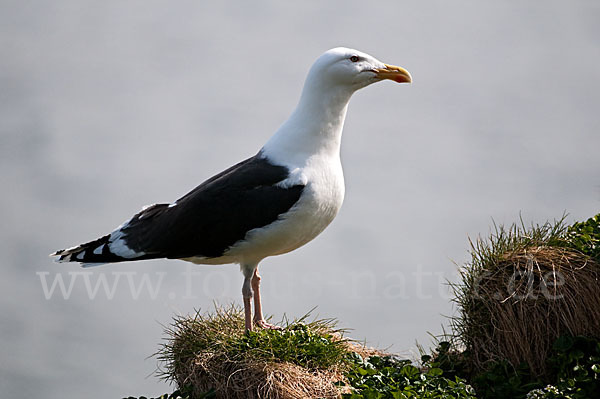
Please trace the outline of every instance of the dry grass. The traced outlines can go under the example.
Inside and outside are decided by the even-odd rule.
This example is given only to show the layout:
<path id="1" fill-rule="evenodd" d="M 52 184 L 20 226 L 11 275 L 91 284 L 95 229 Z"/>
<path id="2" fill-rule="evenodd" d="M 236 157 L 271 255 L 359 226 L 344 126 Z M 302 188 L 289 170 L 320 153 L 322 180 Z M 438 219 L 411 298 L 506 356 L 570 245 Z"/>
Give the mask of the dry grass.
<path id="1" fill-rule="evenodd" d="M 473 261 L 462 272 L 462 283 L 454 287 L 461 314 L 453 320 L 453 329 L 462 342 L 476 370 L 485 370 L 487 365 L 494 361 L 507 360 L 515 367 L 526 361 L 534 375 L 543 376 L 547 371 L 545 361 L 553 343 L 559 336 L 566 334 L 577 336 L 600 336 L 600 265 L 582 253 L 566 248 L 562 240 L 565 230 L 561 220 L 552 224 L 523 229 L 514 226 L 508 230 L 500 227 L 488 242 L 479 241 L 472 246 Z"/>
<path id="2" fill-rule="evenodd" d="M 199 395 L 211 389 L 215 389 L 218 398 L 246 399 L 263 398 L 337 398 L 341 395 L 334 383 L 342 378 L 342 374 L 337 370 L 330 371 L 322 370 L 309 371 L 302 367 L 289 363 L 275 363 L 255 361 L 234 361 L 224 362 L 215 356 L 204 356 L 200 355 L 193 367 L 185 371 L 177 380 L 178 385 L 184 384 L 193 386 L 193 393 Z"/>
<path id="3" fill-rule="evenodd" d="M 217 398 L 245 399 L 262 398 L 340 398 L 340 391 L 335 383 L 344 380 L 344 372 L 348 369 L 347 356 L 354 351 L 363 357 L 382 353 L 364 347 L 344 338 L 343 331 L 335 328 L 335 320 L 317 320 L 306 322 L 307 316 L 286 325 L 282 331 L 264 330 L 248 333 L 244 329 L 243 311 L 235 306 L 227 308 L 216 307 L 214 312 L 209 314 L 197 314 L 192 317 L 178 317 L 166 330 L 168 338 L 157 356 L 164 366 L 162 373 L 163 378 L 175 381 L 179 387 L 191 386 L 195 396 L 200 397 L 202 393 L 214 388 Z"/>

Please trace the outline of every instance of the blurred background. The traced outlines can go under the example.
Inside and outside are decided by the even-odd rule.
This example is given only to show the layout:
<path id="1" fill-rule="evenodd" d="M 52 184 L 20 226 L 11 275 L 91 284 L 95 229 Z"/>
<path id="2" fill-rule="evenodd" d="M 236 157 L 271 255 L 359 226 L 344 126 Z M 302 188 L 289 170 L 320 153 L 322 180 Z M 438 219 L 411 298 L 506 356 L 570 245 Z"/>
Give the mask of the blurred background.
<path id="1" fill-rule="evenodd" d="M 568 213 L 567 222 L 586 219 L 600 210 L 600 4 L 591 1 L 501 2 L 369 2 L 355 0 L 320 2 L 81 1 L 1 1 L 0 6 L 0 153 L 2 277 L 0 281 L 0 391 L 7 397 L 116 398 L 131 395 L 155 396 L 173 389 L 152 375 L 158 364 L 151 356 L 164 338 L 163 328 L 174 315 L 211 310 L 214 301 L 241 304 L 242 276 L 237 266 L 192 266 L 180 261 L 159 260 L 82 269 L 75 264 L 53 264 L 47 253 L 106 234 L 146 204 L 173 201 L 212 175 L 255 153 L 295 107 L 309 66 L 323 51 L 336 46 L 353 47 L 410 70 L 415 81 L 411 86 L 385 81 L 354 94 L 345 126 L 342 156 L 346 178 L 346 201 L 338 217 L 320 237 L 293 253 L 265 260 L 262 264 L 264 309 L 277 320 L 302 316 L 316 305 L 315 316 L 338 318 L 352 337 L 410 357 L 417 341 L 427 347 L 454 312 L 446 280 L 456 281 L 458 266 L 469 259 L 468 237 L 489 234 L 492 222 L 510 224 L 522 216 L 526 223 L 542 223 Z"/>

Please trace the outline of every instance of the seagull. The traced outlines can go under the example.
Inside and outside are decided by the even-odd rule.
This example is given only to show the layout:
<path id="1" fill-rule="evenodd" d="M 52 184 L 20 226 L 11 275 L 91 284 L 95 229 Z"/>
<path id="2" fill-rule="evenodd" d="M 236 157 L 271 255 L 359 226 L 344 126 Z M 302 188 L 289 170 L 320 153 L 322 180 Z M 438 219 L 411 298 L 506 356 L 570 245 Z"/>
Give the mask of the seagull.
<path id="1" fill-rule="evenodd" d="M 265 258 L 290 252 L 313 240 L 331 223 L 342 206 L 345 190 L 340 154 L 341 137 L 349 100 L 354 92 L 369 85 L 387 79 L 400 83 L 412 83 L 411 73 L 400 67 L 386 64 L 367 54 L 353 49 L 339 47 L 324 52 L 313 64 L 305 81 L 299 102 L 289 118 L 255 155 L 208 179 L 184 196 L 170 204 L 163 203 L 147 206 L 110 233 L 95 240 L 52 253 L 57 262 L 79 262 L 84 267 L 117 262 L 162 258 L 178 259 L 199 264 L 239 264 L 244 277 L 242 289 L 246 330 L 252 330 L 254 326 L 268 329 L 279 328 L 265 320 L 261 306 L 259 264 Z M 254 303 L 254 318 L 251 306 L 252 299 Z"/>

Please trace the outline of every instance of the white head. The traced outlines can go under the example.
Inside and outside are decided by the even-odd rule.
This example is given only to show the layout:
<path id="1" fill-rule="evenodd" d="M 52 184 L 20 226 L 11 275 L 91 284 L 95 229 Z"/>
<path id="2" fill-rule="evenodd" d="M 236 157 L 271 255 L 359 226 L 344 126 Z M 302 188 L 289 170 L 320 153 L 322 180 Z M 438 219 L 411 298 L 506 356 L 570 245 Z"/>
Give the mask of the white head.
<path id="1" fill-rule="evenodd" d="M 376 82 L 389 78 L 399 83 L 410 83 L 412 79 L 408 71 L 400 67 L 386 64 L 367 54 L 353 49 L 339 47 L 327 51 L 316 60 L 308 73 L 299 103 L 290 117 L 264 146 L 261 152 L 272 160 L 283 165 L 300 165 L 314 153 L 328 154 L 339 161 L 339 153 L 342 133 L 348 102 L 355 91 Z"/>
<path id="2" fill-rule="evenodd" d="M 306 81 L 311 86 L 316 86 L 322 89 L 332 89 L 337 88 L 344 89 L 348 89 L 352 92 L 384 79 L 390 79 L 400 83 L 410 83 L 412 79 L 408 71 L 403 68 L 383 63 L 370 55 L 356 50 L 342 47 L 338 47 L 327 51 L 318 58 L 311 68 Z"/>

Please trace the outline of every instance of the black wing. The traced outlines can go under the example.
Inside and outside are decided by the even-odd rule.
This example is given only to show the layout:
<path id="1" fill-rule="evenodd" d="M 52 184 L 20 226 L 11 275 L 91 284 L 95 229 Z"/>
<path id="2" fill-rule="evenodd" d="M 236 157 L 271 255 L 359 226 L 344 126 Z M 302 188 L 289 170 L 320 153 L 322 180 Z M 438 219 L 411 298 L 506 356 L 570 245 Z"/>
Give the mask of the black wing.
<path id="1" fill-rule="evenodd" d="M 289 171 L 286 167 L 273 164 L 259 154 L 240 163 L 209 179 L 177 201 L 175 206 L 164 204 L 154 205 L 135 215 L 127 225 L 122 228 L 124 242 L 132 251 L 145 253 L 144 258 L 155 257 L 180 258 L 197 256 L 208 257 L 219 257 L 231 246 L 238 241 L 243 239 L 248 231 L 268 225 L 290 209 L 300 198 L 305 185 L 285 187 L 276 185 L 288 177 Z"/>

